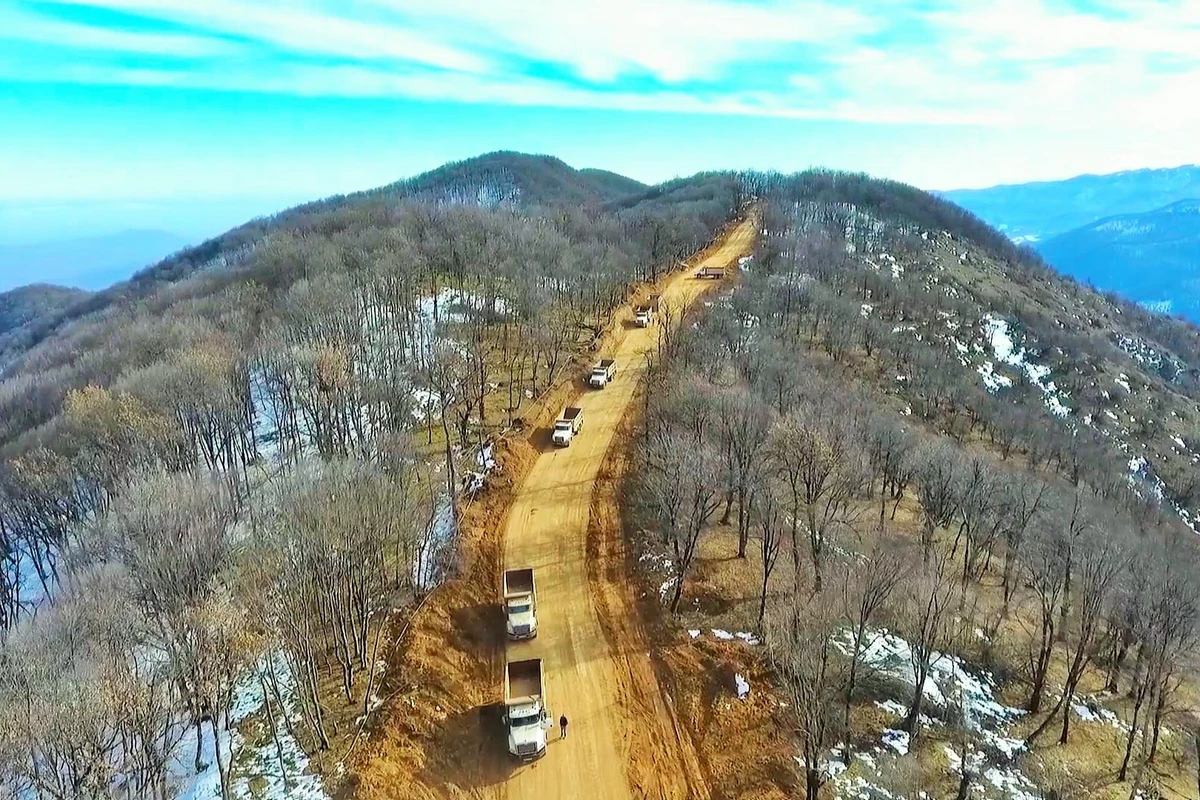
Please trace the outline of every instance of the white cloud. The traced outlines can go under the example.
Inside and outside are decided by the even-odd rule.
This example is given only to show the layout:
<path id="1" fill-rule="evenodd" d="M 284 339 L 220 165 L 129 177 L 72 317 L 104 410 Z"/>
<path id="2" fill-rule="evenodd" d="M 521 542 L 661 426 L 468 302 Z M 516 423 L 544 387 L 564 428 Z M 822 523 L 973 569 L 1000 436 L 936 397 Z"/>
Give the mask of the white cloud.
<path id="1" fill-rule="evenodd" d="M 65 4 L 100 7 L 141 14 L 188 25 L 214 33 L 220 33 L 263 43 L 300 54 L 334 56 L 365 60 L 399 59 L 451 70 L 479 71 L 487 68 L 487 62 L 478 56 L 432 40 L 416 30 L 406 29 L 375 20 L 365 21 L 308 8 L 303 4 L 266 3 L 260 0 L 108 0 L 58 0 Z"/>
<path id="2" fill-rule="evenodd" d="M 788 47 L 829 47 L 848 36 L 865 33 L 877 27 L 869 17 L 840 3 L 818 0 L 753 4 L 726 0 L 657 0 L 651 4 L 637 0 L 610 0 L 606 2 L 562 2 L 558 0 L 496 0 L 483 4 L 472 0 L 369 0 L 375 5 L 405 14 L 427 29 L 449 30 L 479 46 L 564 67 L 589 81 L 608 82 L 624 75 L 647 74 L 667 83 L 722 78 L 728 68 L 741 63 L 771 60 L 787 55 Z"/>
<path id="3" fill-rule="evenodd" d="M 70 25 L 65 47 L 202 54 L 225 36 L 251 58 L 236 61 L 214 58 L 186 72 L 134 69 L 83 60 L 50 65 L 45 69 L 70 81 L 148 83 L 298 94 L 396 96 L 465 102 L 825 119 L 892 124 L 1038 126 L 1101 136 L 1106 128 L 1178 130 L 1200 123 L 1200 112 L 1190 96 L 1200 84 L 1200 0 L 1111 0 L 1103 13 L 1083 13 L 1055 0 L 937 0 L 913 5 L 896 0 L 763 0 L 661 0 L 657 2 L 557 0 L 362 0 L 351 3 L 316 0 L 58 0 L 140 14 L 190 28 L 195 36 L 149 36 Z M 57 28 L 32 31 L 26 20 L 23 36 L 44 41 L 57 37 Z M 49 77 L 40 73 L 14 76 L 32 81 Z"/>
<path id="4" fill-rule="evenodd" d="M 96 27 L 48 19 L 12 9 L 0 9 L 0 40 L 18 41 L 76 49 L 187 57 L 227 55 L 235 50 L 231 43 L 209 37 L 180 34 L 156 34 L 103 29 Z"/>

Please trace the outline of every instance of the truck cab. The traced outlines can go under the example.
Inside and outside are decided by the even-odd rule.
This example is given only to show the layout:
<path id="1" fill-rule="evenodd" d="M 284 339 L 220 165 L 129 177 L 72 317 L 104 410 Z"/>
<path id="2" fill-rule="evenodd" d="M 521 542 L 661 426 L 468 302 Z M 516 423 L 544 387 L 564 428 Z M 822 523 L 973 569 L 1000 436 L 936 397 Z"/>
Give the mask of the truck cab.
<path id="1" fill-rule="evenodd" d="M 582 408 L 574 407 L 566 407 L 556 420 L 551 436 L 552 441 L 555 445 L 564 447 L 570 445 L 575 435 L 582 429 Z"/>
<path id="2" fill-rule="evenodd" d="M 512 706 L 507 710 L 506 719 L 508 727 L 508 749 L 510 753 L 523 761 L 530 761 L 538 759 L 546 753 L 547 743 L 547 732 L 553 724 L 546 709 L 542 705 L 539 700 L 528 704 Z"/>
<path id="3" fill-rule="evenodd" d="M 653 309 L 648 306 L 638 306 L 635 311 L 635 321 L 638 327 L 647 328 L 653 323 Z"/>
<path id="4" fill-rule="evenodd" d="M 536 637 L 538 632 L 536 587 L 533 568 L 507 569 L 503 576 L 503 595 L 506 617 L 506 632 L 509 639 L 514 640 L 531 639 Z"/>
<path id="5" fill-rule="evenodd" d="M 615 360 L 611 359 L 603 359 L 594 365 L 588 379 L 589 385 L 594 388 L 604 388 L 614 378 L 616 369 Z"/>
<path id="6" fill-rule="evenodd" d="M 554 725 L 546 706 L 542 659 L 528 659 L 508 663 L 505 667 L 505 722 L 507 729 L 507 745 L 509 753 L 523 761 L 530 761 L 540 758 L 546 753 L 547 731 Z"/>
<path id="7" fill-rule="evenodd" d="M 519 598 L 509 598 L 506 602 L 507 621 L 506 626 L 508 636 L 513 639 L 535 638 L 537 634 L 537 623 L 532 596 L 527 595 Z"/>

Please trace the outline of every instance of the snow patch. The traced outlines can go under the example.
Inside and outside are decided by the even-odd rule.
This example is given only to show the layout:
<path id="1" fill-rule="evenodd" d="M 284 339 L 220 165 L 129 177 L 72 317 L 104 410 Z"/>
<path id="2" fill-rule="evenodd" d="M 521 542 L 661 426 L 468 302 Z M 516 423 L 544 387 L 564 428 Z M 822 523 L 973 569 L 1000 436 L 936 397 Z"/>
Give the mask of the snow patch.
<path id="1" fill-rule="evenodd" d="M 909 734 L 905 731 L 890 729 L 886 729 L 881 737 L 884 745 L 893 749 L 901 756 L 909 754 Z"/>

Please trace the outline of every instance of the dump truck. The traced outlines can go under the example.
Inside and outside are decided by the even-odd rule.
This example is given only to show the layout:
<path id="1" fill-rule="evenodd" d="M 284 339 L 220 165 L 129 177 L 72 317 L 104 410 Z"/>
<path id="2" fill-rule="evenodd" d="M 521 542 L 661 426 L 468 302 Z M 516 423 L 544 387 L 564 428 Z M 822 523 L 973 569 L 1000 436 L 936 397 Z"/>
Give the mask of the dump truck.
<path id="1" fill-rule="evenodd" d="M 638 327 L 646 328 L 653 324 L 655 315 L 654 309 L 647 305 L 638 305 L 635 309 L 635 320 Z"/>
<path id="2" fill-rule="evenodd" d="M 508 637 L 515 640 L 536 638 L 538 630 L 537 617 L 536 587 L 532 568 L 505 570 L 503 577 L 503 597 L 506 615 L 506 628 Z"/>
<path id="3" fill-rule="evenodd" d="M 611 359 L 602 359 L 595 364 L 592 369 L 588 381 L 589 385 L 595 388 L 603 388 L 614 379 L 616 372 L 616 367 L 615 360 Z"/>
<path id="4" fill-rule="evenodd" d="M 581 430 L 583 422 L 583 409 L 576 407 L 565 407 L 555 422 L 552 434 L 552 440 L 555 445 L 562 446 L 569 446 L 573 438 Z"/>
<path id="5" fill-rule="evenodd" d="M 696 273 L 695 277 L 701 279 L 721 279 L 725 277 L 725 268 L 717 266 L 707 266 L 702 268 Z"/>
<path id="6" fill-rule="evenodd" d="M 547 745 L 547 732 L 553 723 L 546 706 L 542 662 L 541 658 L 508 662 L 505 668 L 505 722 L 508 729 L 508 751 L 522 761 L 531 761 L 539 758 L 545 754 Z"/>

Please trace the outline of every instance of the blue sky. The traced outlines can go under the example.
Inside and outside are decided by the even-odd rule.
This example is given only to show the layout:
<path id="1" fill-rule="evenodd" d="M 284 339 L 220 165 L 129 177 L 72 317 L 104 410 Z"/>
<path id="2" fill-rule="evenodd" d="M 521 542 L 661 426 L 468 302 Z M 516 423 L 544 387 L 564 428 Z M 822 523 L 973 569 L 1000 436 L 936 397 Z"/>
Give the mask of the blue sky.
<path id="1" fill-rule="evenodd" d="M 817 165 L 863 170 L 933 188 L 956 188 L 1200 161 L 1200 106 L 1193 99 L 1200 81 L 1200 0 L 802 0 L 798 2 L 735 0 L 571 0 L 1 0 L 0 16 L 0 240 L 67 229 L 90 233 L 113 227 L 162 227 L 194 237 L 301 200 L 378 185 L 459 158 L 499 148 L 552 153 L 577 166 L 603 166 L 650 182 L 722 166 L 791 170 Z"/>

